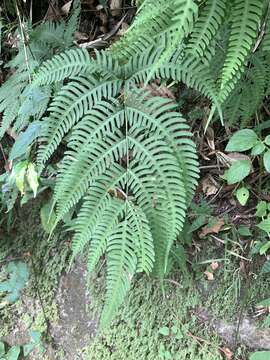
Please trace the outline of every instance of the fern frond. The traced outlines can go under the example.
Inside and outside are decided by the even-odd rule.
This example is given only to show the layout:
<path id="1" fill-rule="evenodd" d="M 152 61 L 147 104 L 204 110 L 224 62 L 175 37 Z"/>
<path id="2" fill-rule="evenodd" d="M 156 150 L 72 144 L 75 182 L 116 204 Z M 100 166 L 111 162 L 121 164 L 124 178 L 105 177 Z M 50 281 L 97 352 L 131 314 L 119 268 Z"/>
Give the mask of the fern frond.
<path id="1" fill-rule="evenodd" d="M 169 60 L 176 48 L 181 42 L 191 31 L 198 11 L 198 7 L 193 0 L 160 0 L 156 1 L 150 0 L 145 0 L 139 10 L 134 22 L 130 27 L 121 40 L 112 46 L 111 51 L 114 57 L 125 62 L 131 57 L 146 50 L 153 44 L 163 47 L 163 51 L 159 60 L 156 64 L 152 65 L 152 75 L 159 67 L 163 63 Z"/>
<path id="2" fill-rule="evenodd" d="M 85 73 L 90 74 L 97 72 L 103 74 L 119 75 L 119 64 L 114 60 L 110 54 L 104 51 L 96 52 L 96 59 L 91 59 L 86 49 L 78 49 L 74 50 L 72 49 L 55 56 L 51 59 L 43 63 L 33 80 L 33 86 L 37 86 L 47 85 L 62 81 L 67 78 L 74 77 L 79 74 L 81 75 Z"/>
<path id="3" fill-rule="evenodd" d="M 65 31 L 63 37 L 66 48 L 68 48 L 73 45 L 74 37 L 74 35 L 76 31 L 79 27 L 81 12 L 81 1 L 79 0 L 73 0 L 73 5 L 71 14 L 68 20 L 65 24 Z"/>
<path id="4" fill-rule="evenodd" d="M 60 143 L 63 137 L 82 116 L 89 112 L 94 105 L 103 98 L 113 98 L 120 90 L 122 82 L 119 80 L 113 80 L 102 83 L 93 77 L 86 78 L 82 76 L 74 78 L 71 82 L 64 86 L 49 107 L 50 117 L 46 119 L 46 127 L 43 132 L 42 137 L 46 144 L 41 147 L 38 156 L 38 163 L 41 169 Z"/>
<path id="5" fill-rule="evenodd" d="M 242 71 L 243 71 L 243 67 L 247 59 L 247 55 L 251 52 L 254 42 L 256 38 L 263 8 L 263 1 L 259 0 L 240 0 L 234 2 L 233 8 L 232 10 L 231 31 L 227 53 L 221 76 L 221 89 L 220 98 L 222 102 L 227 97 L 229 92 L 232 90 Z"/>
<path id="6" fill-rule="evenodd" d="M 232 93 L 224 104 L 224 116 L 231 126 L 240 121 L 242 127 L 246 127 L 254 114 L 262 102 L 267 90 L 267 70 L 268 66 L 266 61 L 260 52 L 258 52 L 251 57 L 249 66 L 244 73 Z"/>
<path id="7" fill-rule="evenodd" d="M 213 77 L 212 77 L 208 67 L 199 60 L 194 57 L 195 56 L 190 55 L 182 61 L 183 59 L 175 62 L 171 61 L 162 65 L 153 74 L 153 68 L 152 63 L 157 61 L 162 52 L 162 49 L 156 49 L 152 46 L 145 52 L 143 56 L 132 58 L 126 66 L 126 71 L 129 75 L 129 77 L 125 82 L 125 86 L 128 90 L 134 83 L 139 84 L 147 82 L 150 78 L 166 80 L 170 79 L 184 82 L 189 87 L 196 89 L 209 98 L 219 107 L 218 100 L 218 91 Z"/>
<path id="8" fill-rule="evenodd" d="M 263 51 L 270 51 L 270 15 L 268 15 L 266 20 L 265 31 L 262 47 Z"/>
<path id="9" fill-rule="evenodd" d="M 90 61 L 89 55 L 86 49 L 78 49 L 74 50 L 72 49 L 60 54 L 55 56 L 51 59 L 45 62 L 39 69 L 33 80 L 33 86 L 40 85 L 38 86 L 47 85 L 57 82 L 61 81 L 71 76 L 75 76 L 79 73 L 83 73 L 94 65 Z"/>
<path id="10" fill-rule="evenodd" d="M 197 185 L 198 171 L 198 161 L 196 153 L 195 145 L 191 139 L 192 134 L 189 131 L 189 127 L 179 113 L 173 111 L 175 110 L 175 104 L 168 104 L 167 99 L 157 98 L 145 99 L 143 108 L 139 97 L 140 91 L 137 96 L 137 103 L 135 94 L 133 93 L 132 98 L 127 98 L 126 103 L 126 116 L 132 120 L 131 124 L 137 124 L 138 128 L 145 129 L 150 129 L 147 131 L 152 131 L 161 136 L 165 140 L 167 144 L 174 152 L 179 164 L 180 168 L 183 169 L 183 179 L 188 203 L 192 198 Z"/>
<path id="11" fill-rule="evenodd" d="M 192 31 L 186 50 L 188 52 L 199 57 L 203 57 L 210 44 L 212 40 L 216 35 L 222 23 L 225 13 L 226 4 L 226 0 L 207 0 L 204 5 L 202 10 L 200 11 L 198 19 L 195 24 Z"/>
<path id="12" fill-rule="evenodd" d="M 93 236 L 93 235 L 98 224 L 102 221 L 104 212 L 107 208 L 107 205 L 111 203 L 110 201 L 111 197 L 109 191 L 115 188 L 122 178 L 126 176 L 124 169 L 122 167 L 114 165 L 112 168 L 108 169 L 106 173 L 97 180 L 89 189 L 83 200 L 83 203 L 80 210 L 73 229 L 75 233 L 72 244 L 73 259 L 74 258 L 85 249 L 84 248 Z M 92 261 L 89 256 L 89 264 L 91 260 L 91 263 L 88 267 L 92 270 L 94 266 Z M 101 240 L 97 242 L 103 243 Z M 111 212 L 112 217 L 113 212 Z"/>
<path id="13" fill-rule="evenodd" d="M 107 289 L 105 303 L 102 314 L 100 323 L 102 328 L 108 325 L 119 306 L 122 302 L 130 287 L 132 279 L 136 271 L 137 264 L 136 249 L 134 246 L 133 240 L 136 235 L 132 231 L 134 227 L 129 223 L 133 220 L 130 214 L 127 214 L 127 218 L 117 226 L 109 238 L 107 251 L 108 255 L 107 268 Z"/>

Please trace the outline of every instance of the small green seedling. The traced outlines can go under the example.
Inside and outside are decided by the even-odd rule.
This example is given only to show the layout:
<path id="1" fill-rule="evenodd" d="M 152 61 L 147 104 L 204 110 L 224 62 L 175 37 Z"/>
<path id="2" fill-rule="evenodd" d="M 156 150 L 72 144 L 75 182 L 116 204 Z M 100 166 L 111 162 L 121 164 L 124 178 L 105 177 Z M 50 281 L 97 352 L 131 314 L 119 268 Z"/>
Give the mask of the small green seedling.
<path id="1" fill-rule="evenodd" d="M 258 155 L 262 160 L 263 166 L 267 172 L 270 172 L 270 135 L 266 136 L 264 140 L 261 140 L 253 130 L 249 129 L 243 129 L 238 131 L 233 135 L 229 141 L 225 150 L 228 152 L 244 152 L 249 151 L 251 156 L 252 160 L 247 159 L 234 161 L 230 167 L 225 173 L 223 177 L 227 180 L 228 184 L 235 184 L 240 182 L 246 178 L 251 172 L 252 168 L 252 162 Z M 242 199 L 241 195 L 237 195 Z M 246 195 L 243 197 L 246 198 Z"/>

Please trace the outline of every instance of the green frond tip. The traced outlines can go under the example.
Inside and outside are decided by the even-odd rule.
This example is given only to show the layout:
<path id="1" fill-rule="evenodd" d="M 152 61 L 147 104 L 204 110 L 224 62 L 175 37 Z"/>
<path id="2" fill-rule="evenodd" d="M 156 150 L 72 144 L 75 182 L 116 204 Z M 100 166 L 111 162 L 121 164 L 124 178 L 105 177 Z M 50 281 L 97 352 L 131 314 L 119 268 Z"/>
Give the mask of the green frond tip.
<path id="1" fill-rule="evenodd" d="M 258 32 L 263 6 L 263 1 L 259 0 L 238 0 L 240 1 L 235 1 L 232 9 L 231 30 L 228 47 L 221 77 L 221 91 L 220 98 L 222 102 L 228 96 L 228 92 L 232 90 L 242 71 L 248 55 L 251 51 Z"/>
<path id="2" fill-rule="evenodd" d="M 225 13 L 226 5 L 225 0 L 207 0 L 203 6 L 202 10 L 199 12 L 199 16 L 193 27 L 186 50 L 188 52 L 194 54 L 199 57 L 203 57 L 211 42 L 215 37 L 222 23 Z"/>
<path id="3" fill-rule="evenodd" d="M 132 279 L 135 273 L 142 270 L 142 266 L 152 271 L 154 256 L 153 248 L 152 246 L 153 242 L 152 237 L 148 223 L 144 213 L 130 202 L 126 200 L 126 214 L 124 222 L 120 222 L 108 238 L 107 257 L 107 291 L 105 303 L 101 317 L 101 328 L 105 327 L 109 324 L 126 294 L 130 288 Z"/>
<path id="4" fill-rule="evenodd" d="M 92 68 L 90 67 L 95 65 L 90 61 L 90 57 L 86 49 L 78 49 L 74 50 L 72 49 L 60 54 L 55 56 L 52 59 L 45 61 L 34 76 L 33 81 L 33 86 L 40 85 L 47 85 L 58 82 L 62 81 L 67 78 L 71 76 L 75 76 L 80 73 L 84 72 Z"/>

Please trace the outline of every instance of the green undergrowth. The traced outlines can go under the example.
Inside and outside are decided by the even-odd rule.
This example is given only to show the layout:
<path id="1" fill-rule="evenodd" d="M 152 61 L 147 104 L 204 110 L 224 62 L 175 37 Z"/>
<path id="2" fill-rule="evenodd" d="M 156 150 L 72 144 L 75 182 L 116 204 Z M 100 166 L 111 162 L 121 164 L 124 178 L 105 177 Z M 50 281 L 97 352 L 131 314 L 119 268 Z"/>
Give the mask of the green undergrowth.
<path id="1" fill-rule="evenodd" d="M 223 359 L 218 351 L 219 340 L 206 329 L 199 330 L 195 315 L 192 313 L 194 309 L 202 305 L 199 294 L 196 289 L 189 283 L 176 285 L 166 281 L 163 293 L 158 282 L 150 281 L 145 278 L 143 282 L 136 282 L 132 292 L 128 297 L 125 303 L 121 308 L 118 315 L 112 325 L 108 329 L 97 335 L 93 342 L 85 349 L 83 359 L 88 360 L 92 359 L 99 360 L 115 360 L 125 359 L 129 360 L 160 359 L 190 359 L 194 360 L 205 359 Z M 205 344 L 199 345 L 192 337 L 193 333 L 204 337 L 211 338 L 211 347 Z"/>
<path id="2" fill-rule="evenodd" d="M 195 261 L 198 265 L 193 266 L 193 278 L 185 279 L 178 279 L 175 283 L 167 279 L 162 290 L 159 282 L 154 280 L 150 281 L 145 276 L 144 281 L 135 283 L 133 288 L 111 326 L 99 334 L 95 338 L 84 351 L 83 360 L 109 360 L 180 359 L 201 360 L 223 359 L 218 348 L 226 346 L 210 327 L 207 323 L 201 324 L 195 315 L 196 310 L 205 310 L 214 318 L 232 324 L 238 321 L 243 306 L 245 315 L 252 316 L 251 312 L 258 300 L 269 297 L 269 279 L 251 272 L 249 281 L 240 269 L 240 258 L 228 252 L 236 250 L 230 245 L 219 247 L 212 243 L 208 248 L 204 247 Z M 93 300 L 93 306 L 90 311 L 98 312 L 102 307 L 103 294 L 105 290 L 103 278 L 102 274 L 90 280 L 89 291 Z M 220 259 L 218 268 L 214 273 L 214 281 L 208 281 L 203 272 L 209 270 L 211 260 Z M 248 351 L 241 345 L 234 353 L 240 360 Z M 197 341 L 192 335 L 205 340 L 206 341 Z"/>
<path id="3" fill-rule="evenodd" d="M 34 328 L 40 331 L 46 331 L 46 322 L 43 311 L 39 311 L 43 307 L 47 319 L 53 322 L 57 317 L 57 311 L 56 304 L 54 300 L 60 274 L 66 269 L 69 252 L 69 247 L 66 239 L 64 239 L 65 234 L 61 235 L 56 233 L 48 242 L 48 235 L 45 234 L 40 223 L 39 208 L 39 203 L 29 203 L 18 210 L 17 214 L 9 232 L 4 234 L 0 239 L 0 265 L 5 265 L 4 261 L 9 259 L 14 260 L 19 259 L 26 262 L 30 272 L 30 277 L 21 299 L 15 303 L 6 306 L 0 310 L 0 336 L 4 336 L 11 332 L 15 326 L 19 315 L 26 326 Z M 25 306 L 27 299 L 35 300 L 27 302 L 27 313 L 21 311 Z M 39 309 L 37 316 L 36 315 L 37 309 Z"/>

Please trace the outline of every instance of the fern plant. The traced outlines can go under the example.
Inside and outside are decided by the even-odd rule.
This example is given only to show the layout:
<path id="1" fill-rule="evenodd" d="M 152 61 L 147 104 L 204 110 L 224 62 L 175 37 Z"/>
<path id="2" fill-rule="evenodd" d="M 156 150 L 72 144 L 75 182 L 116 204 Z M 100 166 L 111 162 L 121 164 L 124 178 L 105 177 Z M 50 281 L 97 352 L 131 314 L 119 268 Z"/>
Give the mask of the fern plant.
<path id="1" fill-rule="evenodd" d="M 56 52 L 60 52 L 72 46 L 74 33 L 78 26 L 80 11 L 80 1 L 75 1 L 72 15 L 67 22 L 63 20 L 57 23 L 47 21 L 33 28 L 32 25 L 25 23 L 17 30 L 17 34 L 20 38 L 18 47 L 18 51 L 15 57 L 4 66 L 12 73 L 0 88 L 0 111 L 2 114 L 2 120 L 0 128 L 0 140 L 8 129 L 15 133 L 19 132 L 28 125 L 31 118 L 40 119 L 46 109 L 53 89 L 50 87 L 43 88 L 42 91 L 38 88 L 34 89 L 31 85 L 32 77 L 35 71 L 42 62 L 52 57 Z"/>
<path id="2" fill-rule="evenodd" d="M 254 112 L 268 85 L 268 78 L 263 76 L 262 69 L 267 69 L 267 33 L 262 42 L 265 49 L 252 53 L 262 25 L 267 19 L 262 14 L 268 2 L 256 0 L 243 0 L 230 3 L 225 0 L 207 0 L 202 3 L 194 0 L 145 0 L 136 2 L 140 5 L 136 18 L 126 34 L 107 51 L 96 52 L 94 57 L 90 57 L 87 51 L 81 49 L 66 51 L 45 62 L 38 70 L 33 79 L 32 88 L 44 88 L 54 86 L 60 89 L 49 104 L 48 115 L 44 119 L 37 160 L 40 173 L 44 170 L 47 162 L 56 151 L 62 141 L 66 140 L 66 150 L 60 165 L 53 197 L 53 206 L 56 210 L 56 226 L 74 208 L 77 214 L 71 229 L 74 233 L 72 249 L 74 258 L 81 253 L 88 252 L 88 268 L 92 272 L 102 256 L 107 256 L 107 295 L 101 319 L 101 326 L 107 325 L 129 289 L 133 278 L 137 272 L 151 273 L 162 279 L 168 268 L 170 250 L 183 228 L 187 208 L 193 196 L 198 176 L 198 165 L 196 151 L 188 126 L 171 101 L 155 96 L 142 85 L 155 79 L 183 82 L 211 100 L 213 107 L 210 117 L 218 110 L 220 116 L 230 117 L 234 95 L 244 93 L 243 84 L 257 85 L 256 105 L 247 109 L 241 104 L 243 123 Z"/>
<path id="3" fill-rule="evenodd" d="M 108 50 L 97 52 L 92 58 L 85 49 L 74 49 L 58 54 L 31 70 L 31 85 L 26 88 L 32 94 L 38 90 L 43 94 L 54 89 L 46 114 L 43 118 L 37 160 L 40 174 L 64 139 L 66 144 L 65 152 L 60 164 L 53 196 L 53 207 L 56 211 L 55 226 L 64 219 L 69 212 L 74 210 L 77 214 L 71 226 L 74 235 L 72 248 L 74 259 L 78 254 L 88 252 L 88 271 L 93 271 L 101 257 L 105 256 L 107 265 L 107 293 L 101 320 L 101 326 L 107 325 L 123 300 L 136 273 L 141 272 L 150 273 L 162 279 L 167 271 L 170 252 L 184 225 L 186 212 L 195 191 L 199 170 L 195 146 L 188 126 L 172 101 L 153 94 L 143 86 L 153 80 L 183 82 L 211 100 L 213 105 L 209 120 L 217 110 L 220 117 L 230 118 L 232 122 L 241 119 L 244 124 L 253 115 L 269 88 L 269 46 L 269 22 L 265 12 L 268 2 L 257 0 L 207 0 L 202 2 L 194 0 L 145 0 L 136 2 L 139 6 L 137 16 L 125 35 Z M 248 89 L 256 87 L 256 100 L 247 106 Z M 42 40 L 44 32 L 36 30 L 36 37 Z M 0 105 L 6 111 L 5 96 Z M 55 44 L 55 38 L 49 37 L 50 43 Z"/>
<path id="4" fill-rule="evenodd" d="M 69 210 L 76 206 L 78 213 L 74 227 L 73 252 L 74 257 L 86 249 L 89 253 L 88 267 L 91 272 L 103 254 L 107 255 L 107 295 L 101 321 L 102 325 L 107 325 L 130 287 L 132 279 L 137 272 L 153 273 L 162 278 L 166 270 L 170 249 L 183 227 L 186 210 L 196 187 L 198 175 L 198 165 L 195 147 L 188 126 L 173 104 L 166 99 L 155 97 L 140 87 L 141 82 L 151 70 L 146 60 L 138 57 L 121 66 L 108 52 L 97 53 L 94 61 L 85 50 L 71 50 L 45 63 L 34 78 L 33 86 L 47 86 L 55 82 L 61 82 L 66 78 L 72 79 L 61 88 L 49 107 L 49 116 L 45 119 L 37 161 L 41 171 L 64 137 L 68 134 L 67 150 L 61 163 L 53 197 L 57 216 L 56 224 L 62 220 Z M 150 52 L 147 60 L 151 63 L 155 52 Z"/>

